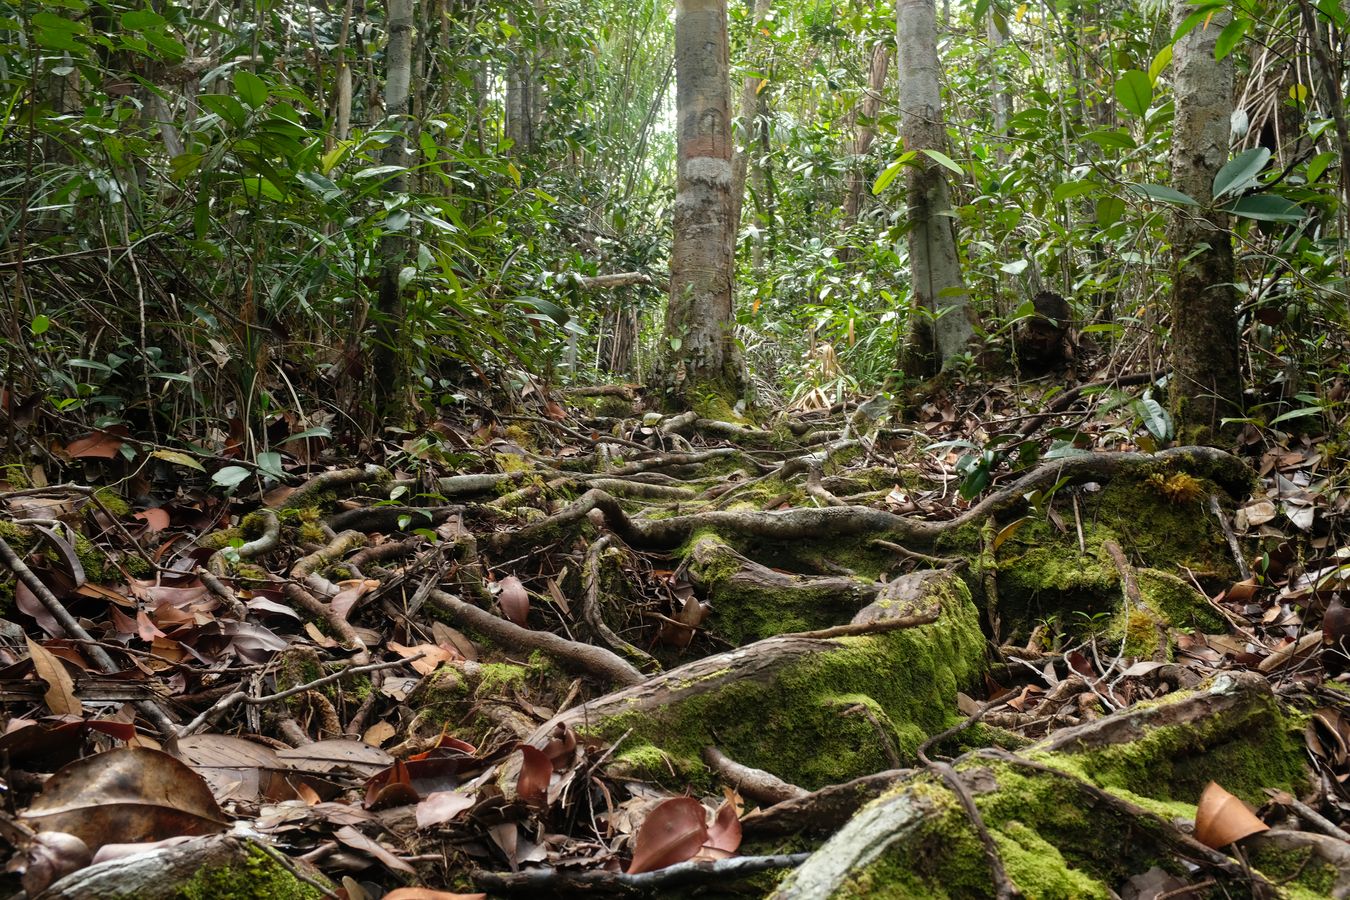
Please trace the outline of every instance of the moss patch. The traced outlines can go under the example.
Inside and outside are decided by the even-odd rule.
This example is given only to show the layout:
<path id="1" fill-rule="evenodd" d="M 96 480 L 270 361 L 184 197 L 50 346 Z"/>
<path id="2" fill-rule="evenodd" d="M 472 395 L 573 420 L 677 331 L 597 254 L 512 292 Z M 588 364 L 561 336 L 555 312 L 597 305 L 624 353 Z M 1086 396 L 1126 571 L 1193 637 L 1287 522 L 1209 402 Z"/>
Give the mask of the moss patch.
<path id="1" fill-rule="evenodd" d="M 244 864 L 239 866 L 206 867 L 200 870 L 182 886 L 176 895 L 181 900 L 268 900 L 306 900 L 323 897 L 323 892 L 300 880 L 261 849 L 250 847 Z"/>
<path id="2" fill-rule="evenodd" d="M 767 770 L 803 787 L 815 788 L 891 767 L 882 744 L 889 741 L 904 759 L 911 759 L 918 744 L 928 735 L 944 729 L 955 720 L 955 693 L 977 684 L 984 667 L 984 644 L 977 613 L 965 584 L 955 577 L 946 579 L 941 618 L 935 624 L 878 635 L 838 639 L 830 649 L 804 655 L 782 666 L 771 679 L 743 678 L 703 694 L 687 695 L 664 709 L 619 714 L 593 726 L 592 731 L 612 741 L 632 728 L 631 740 L 644 741 L 667 752 L 676 770 L 696 781 L 708 778 L 700 756 L 703 746 L 716 744 L 741 763 Z"/>

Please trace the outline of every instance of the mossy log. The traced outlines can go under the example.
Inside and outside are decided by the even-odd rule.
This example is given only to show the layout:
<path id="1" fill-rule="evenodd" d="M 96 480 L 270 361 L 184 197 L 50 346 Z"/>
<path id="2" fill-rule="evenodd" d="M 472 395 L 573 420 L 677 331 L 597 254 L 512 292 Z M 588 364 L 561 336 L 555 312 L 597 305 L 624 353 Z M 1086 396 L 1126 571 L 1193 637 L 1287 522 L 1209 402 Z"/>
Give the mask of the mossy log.
<path id="1" fill-rule="evenodd" d="M 893 756 L 909 757 L 926 738 L 951 724 L 958 690 L 971 689 L 983 672 L 985 642 L 968 588 L 954 573 L 932 573 L 904 607 L 894 602 L 886 615 L 941 609 L 936 622 L 902 630 L 840 638 L 781 635 L 686 664 L 562 713 L 539 728 L 530 740 L 542 747 L 559 723 L 612 741 L 628 735 L 616 750 L 615 762 L 647 777 L 708 782 L 710 775 L 702 759 L 703 748 L 716 745 L 737 762 L 770 772 L 790 783 L 811 789 L 892 767 Z"/>
<path id="2" fill-rule="evenodd" d="M 312 866 L 290 859 L 248 838 L 226 834 L 202 837 L 127 858 L 109 860 L 79 870 L 50 885 L 31 900 L 212 900 L 312 900 L 333 895 L 334 887 Z"/>
<path id="3" fill-rule="evenodd" d="M 1251 673 L 1221 673 L 1197 691 L 1179 693 L 1145 709 L 1135 708 L 1060 734 L 1019 754 L 983 750 L 963 757 L 954 764 L 991 834 L 1009 878 L 1025 896 L 1043 899 L 1115 897 L 1127 880 L 1157 866 L 1187 878 L 1181 859 L 1197 868 L 1189 883 L 1212 879 L 1211 885 L 1247 896 L 1313 896 L 1296 882 L 1276 891 L 1277 872 L 1268 878 L 1193 840 L 1177 822 L 1195 817 L 1194 801 L 1207 781 L 1214 780 L 1251 799 L 1263 786 L 1295 791 L 1306 775 L 1267 681 Z M 994 887 L 979 838 L 954 794 L 931 772 L 919 772 L 901 779 L 894 789 L 866 806 L 778 887 L 774 900 L 884 896 L 898 898 L 981 898 L 993 896 Z"/>

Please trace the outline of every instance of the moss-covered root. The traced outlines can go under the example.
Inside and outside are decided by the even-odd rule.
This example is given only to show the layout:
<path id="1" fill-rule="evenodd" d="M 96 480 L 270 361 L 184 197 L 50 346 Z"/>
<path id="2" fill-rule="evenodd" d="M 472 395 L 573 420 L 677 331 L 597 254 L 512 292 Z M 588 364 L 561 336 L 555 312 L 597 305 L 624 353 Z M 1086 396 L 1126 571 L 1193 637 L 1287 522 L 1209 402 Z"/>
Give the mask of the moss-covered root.
<path id="1" fill-rule="evenodd" d="M 1195 817 L 1193 802 L 1211 778 L 1248 799 L 1259 799 L 1263 786 L 1295 791 L 1304 777 L 1300 755 L 1266 681 L 1250 673 L 1222 673 L 1196 691 L 1177 694 L 1149 707 L 1128 710 L 1083 727 L 1066 730 L 1017 757 L 989 752 L 964 757 L 957 766 L 991 834 L 1010 878 L 1027 898 L 1107 898 L 1130 878 L 1157 866 L 1186 877 L 1177 855 L 1199 860 L 1218 883 L 1250 896 L 1251 880 L 1236 863 L 1193 843 L 1172 822 Z M 931 774 L 916 776 L 866 807 L 779 887 L 778 900 L 883 896 L 901 898 L 983 898 L 994 894 L 980 841 L 955 796 Z M 1275 843 L 1256 867 L 1267 866 L 1265 882 L 1281 883 L 1297 869 L 1290 854 L 1301 853 L 1308 875 L 1280 888 L 1285 897 L 1329 896 L 1325 888 L 1340 883 L 1342 856 L 1305 843 L 1295 848 Z"/>
<path id="2" fill-rule="evenodd" d="M 949 726 L 955 717 L 956 693 L 978 683 L 983 670 L 985 642 L 968 588 L 954 575 L 930 578 L 919 602 L 942 610 L 936 622 L 904 630 L 864 636 L 824 639 L 790 635 L 772 638 L 676 668 L 563 713 L 538 729 L 530 739 L 541 747 L 559 722 L 612 741 L 628 733 L 616 754 L 616 764 L 629 766 L 636 774 L 667 782 L 709 784 L 712 777 L 702 761 L 702 748 L 714 744 L 739 763 L 770 772 L 791 783 L 812 789 L 893 767 L 888 751 L 908 760 L 926 737 Z"/>
<path id="3" fill-rule="evenodd" d="M 212 835 L 125 859 L 116 859 L 90 866 L 64 877 L 36 896 L 33 900 L 54 900 L 77 897 L 104 900 L 312 900 L 331 895 L 334 888 L 318 871 L 300 861 L 290 860 L 252 840 L 230 835 Z"/>
<path id="4" fill-rule="evenodd" d="M 786 633 L 819 629 L 849 621 L 857 611 L 876 597 L 880 586 L 875 583 L 845 576 L 815 577 L 787 574 L 748 560 L 713 533 L 707 532 L 694 536 L 684 554 L 685 570 L 690 580 L 711 599 L 713 614 L 708 624 L 717 635 L 735 645 Z"/>

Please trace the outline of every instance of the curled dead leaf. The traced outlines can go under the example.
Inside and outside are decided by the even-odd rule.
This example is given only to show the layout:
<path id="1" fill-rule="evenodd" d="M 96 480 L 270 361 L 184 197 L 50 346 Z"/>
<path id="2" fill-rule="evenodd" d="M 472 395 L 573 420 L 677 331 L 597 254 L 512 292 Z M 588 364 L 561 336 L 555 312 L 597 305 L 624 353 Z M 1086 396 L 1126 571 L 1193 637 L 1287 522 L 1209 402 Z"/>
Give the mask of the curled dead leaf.
<path id="1" fill-rule="evenodd" d="M 38 834 L 27 847 L 24 856 L 15 868 L 21 875 L 21 882 L 25 892 L 31 897 L 38 895 L 48 886 L 68 874 L 89 865 L 91 861 L 91 852 L 83 840 L 76 836 L 65 832 L 53 831 Z"/>
<path id="2" fill-rule="evenodd" d="M 1210 782 L 1204 790 L 1197 806 L 1194 837 L 1202 843 L 1214 849 L 1219 849 L 1253 834 L 1268 830 L 1268 826 L 1263 822 L 1239 799 L 1214 782 Z"/>

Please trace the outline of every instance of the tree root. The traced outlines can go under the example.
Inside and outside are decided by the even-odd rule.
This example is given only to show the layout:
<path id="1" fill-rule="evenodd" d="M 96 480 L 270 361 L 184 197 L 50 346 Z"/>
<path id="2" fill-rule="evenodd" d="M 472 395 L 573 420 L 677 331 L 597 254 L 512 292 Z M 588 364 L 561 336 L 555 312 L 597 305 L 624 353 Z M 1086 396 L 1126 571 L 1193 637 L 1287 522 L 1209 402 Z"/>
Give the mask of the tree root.
<path id="1" fill-rule="evenodd" d="M 667 896 L 672 889 L 716 885 L 721 886 L 762 872 L 795 867 L 808 857 L 807 853 L 771 856 L 742 856 L 710 861 L 690 861 L 635 875 L 596 869 L 576 872 L 551 869 L 532 869 L 511 873 L 477 872 L 472 877 L 475 885 L 494 894 L 555 897 L 600 896 L 630 897 Z"/>
<path id="2" fill-rule="evenodd" d="M 726 782 L 746 797 L 759 803 L 776 804 L 808 797 L 810 792 L 798 786 L 791 784 L 764 770 L 746 766 L 735 761 L 713 745 L 703 749 L 703 761 Z"/>
<path id="3" fill-rule="evenodd" d="M 1241 460 L 1220 450 L 1206 447 L 1180 447 L 1153 454 L 1133 453 L 1098 453 L 1047 461 L 952 519 L 937 521 L 901 516 L 867 507 L 845 506 L 820 509 L 803 508 L 769 512 L 738 510 L 713 510 L 656 520 L 643 520 L 630 517 L 615 497 L 601 490 L 590 490 L 559 512 L 510 533 L 498 533 L 490 538 L 491 546 L 498 551 L 539 542 L 546 535 L 577 522 L 593 510 L 600 510 L 610 528 L 630 545 L 665 548 L 678 546 L 697 530 L 706 529 L 791 542 L 823 534 L 852 535 L 871 533 L 930 546 L 938 537 L 1023 504 L 1025 494 L 1048 487 L 1064 476 L 1072 480 L 1111 477 L 1139 473 L 1168 464 L 1188 465 L 1210 473 L 1234 490 L 1246 484 L 1251 472 Z"/>

